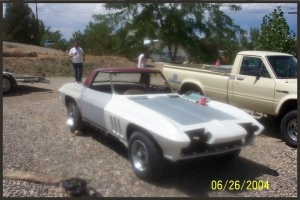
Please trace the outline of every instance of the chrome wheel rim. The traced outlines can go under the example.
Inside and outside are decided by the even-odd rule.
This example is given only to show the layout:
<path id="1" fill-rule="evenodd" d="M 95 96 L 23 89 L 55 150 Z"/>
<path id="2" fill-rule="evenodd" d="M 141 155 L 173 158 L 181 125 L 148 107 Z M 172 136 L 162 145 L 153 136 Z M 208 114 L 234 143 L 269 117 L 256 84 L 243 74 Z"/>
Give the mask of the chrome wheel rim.
<path id="1" fill-rule="evenodd" d="M 144 143 L 139 140 L 137 140 L 132 144 L 131 153 L 132 161 L 135 168 L 139 170 L 140 171 L 144 171 L 147 169 L 148 165 L 148 152 L 146 147 Z"/>
<path id="2" fill-rule="evenodd" d="M 76 117 L 75 114 L 75 108 L 74 104 L 70 104 L 68 108 L 67 121 L 68 126 L 71 127 L 74 125 L 75 117 Z"/>
<path id="3" fill-rule="evenodd" d="M 11 85 L 9 80 L 5 78 L 3 78 L 3 90 L 4 92 L 8 91 Z"/>
<path id="4" fill-rule="evenodd" d="M 288 126 L 287 129 L 288 134 L 290 138 L 294 141 L 297 141 L 297 119 L 294 119 L 290 121 L 287 126 Z"/>

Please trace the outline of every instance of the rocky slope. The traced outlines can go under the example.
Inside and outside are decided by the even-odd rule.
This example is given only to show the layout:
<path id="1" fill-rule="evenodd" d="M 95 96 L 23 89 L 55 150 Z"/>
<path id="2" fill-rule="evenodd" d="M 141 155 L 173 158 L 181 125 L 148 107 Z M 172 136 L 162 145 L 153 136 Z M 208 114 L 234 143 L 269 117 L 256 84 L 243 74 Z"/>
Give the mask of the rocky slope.
<path id="1" fill-rule="evenodd" d="M 68 57 L 67 52 L 64 52 L 49 48 L 41 47 L 30 45 L 21 44 L 19 43 L 3 42 L 3 52 L 19 53 L 23 53 L 36 52 L 38 56 L 36 57 L 3 57 L 3 70 L 7 69 L 11 72 L 15 73 L 33 75 L 40 75 L 41 73 L 45 73 L 47 77 L 73 76 L 72 65 L 71 61 Z M 88 75 L 92 69 L 103 67 L 136 67 L 136 63 L 125 58 L 113 56 L 98 56 L 86 55 L 86 60 L 84 63 L 84 76 Z"/>

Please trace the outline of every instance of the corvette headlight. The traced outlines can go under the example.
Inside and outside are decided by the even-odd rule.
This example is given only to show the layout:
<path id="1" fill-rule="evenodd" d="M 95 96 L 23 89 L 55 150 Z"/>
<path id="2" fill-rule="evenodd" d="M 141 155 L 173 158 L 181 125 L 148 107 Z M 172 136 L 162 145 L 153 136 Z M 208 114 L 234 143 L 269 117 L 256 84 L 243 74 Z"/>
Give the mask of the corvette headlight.
<path id="1" fill-rule="evenodd" d="M 198 130 L 193 130 L 185 132 L 193 143 L 193 141 L 196 142 L 203 142 L 205 143 L 210 140 L 211 136 L 211 133 L 207 132 L 206 134 L 204 130 L 205 129 L 196 129 Z"/>

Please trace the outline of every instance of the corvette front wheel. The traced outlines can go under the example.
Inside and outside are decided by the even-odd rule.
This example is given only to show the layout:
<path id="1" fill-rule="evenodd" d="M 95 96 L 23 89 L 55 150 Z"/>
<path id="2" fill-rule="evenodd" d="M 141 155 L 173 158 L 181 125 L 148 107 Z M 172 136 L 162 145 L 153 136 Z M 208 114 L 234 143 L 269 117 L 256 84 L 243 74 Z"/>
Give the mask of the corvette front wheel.
<path id="1" fill-rule="evenodd" d="M 150 139 L 145 135 L 139 132 L 134 132 L 130 138 L 129 143 L 129 159 L 131 163 L 133 169 L 135 173 L 138 177 L 142 179 L 149 180 L 157 179 L 161 174 L 163 170 L 164 166 L 164 160 L 162 154 L 152 140 Z"/>
<path id="2" fill-rule="evenodd" d="M 67 123 L 72 133 L 74 133 L 76 130 L 81 131 L 83 130 L 84 124 L 81 117 L 77 104 L 73 101 L 72 101 L 68 103 L 67 118 Z"/>

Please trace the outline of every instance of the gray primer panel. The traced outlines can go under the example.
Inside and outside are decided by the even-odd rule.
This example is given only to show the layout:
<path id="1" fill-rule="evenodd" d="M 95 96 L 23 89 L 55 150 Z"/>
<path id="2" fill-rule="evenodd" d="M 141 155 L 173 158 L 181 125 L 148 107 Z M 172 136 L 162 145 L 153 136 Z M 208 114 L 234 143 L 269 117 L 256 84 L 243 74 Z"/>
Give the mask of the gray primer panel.
<path id="1" fill-rule="evenodd" d="M 232 116 L 213 108 L 193 103 L 179 97 L 177 98 L 173 98 L 162 96 L 157 97 L 150 99 L 131 99 L 135 102 L 139 104 L 149 108 L 173 120 L 182 125 L 190 125 L 200 123 L 208 122 L 214 119 L 221 120 L 226 120 L 237 119 Z"/>

